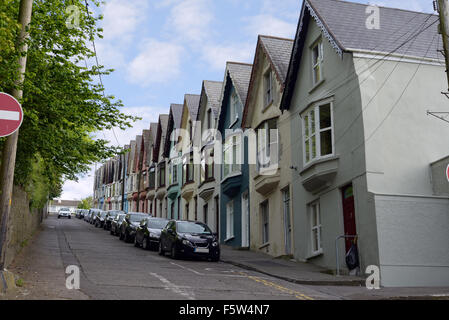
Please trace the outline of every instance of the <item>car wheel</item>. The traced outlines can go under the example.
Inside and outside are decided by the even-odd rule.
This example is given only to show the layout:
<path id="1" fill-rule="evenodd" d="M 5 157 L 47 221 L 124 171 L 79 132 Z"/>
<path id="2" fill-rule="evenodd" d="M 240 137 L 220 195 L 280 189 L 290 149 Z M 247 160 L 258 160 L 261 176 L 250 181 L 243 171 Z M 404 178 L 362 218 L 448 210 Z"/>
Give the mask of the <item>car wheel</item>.
<path id="1" fill-rule="evenodd" d="M 114 235 L 113 230 L 112 232 L 112 228 L 110 231 L 110 235 Z"/>
<path id="2" fill-rule="evenodd" d="M 71 216 L 68 216 L 69 219 L 71 219 Z"/>
<path id="3" fill-rule="evenodd" d="M 211 260 L 213 262 L 218 262 L 219 260 L 219 256 L 215 257 L 212 257 Z"/>
<path id="4" fill-rule="evenodd" d="M 123 234 L 120 230 L 119 239 L 121 240 L 125 239 L 124 238 Z"/>
<path id="5" fill-rule="evenodd" d="M 58 219 L 60 219 L 60 216 L 58 214 Z"/>
<path id="6" fill-rule="evenodd" d="M 158 250 L 159 255 L 164 256 L 165 254 L 164 249 L 163 251 L 161 240 L 159 243 L 159 252 Z"/>
<path id="7" fill-rule="evenodd" d="M 126 231 L 125 229 L 124 238 L 125 243 L 128 243 L 129 241 L 129 236 L 127 232 Z"/>
<path id="8" fill-rule="evenodd" d="M 171 257 L 174 259 L 178 259 L 179 257 L 179 255 L 175 245 L 172 245 L 171 252 Z"/>
<path id="9" fill-rule="evenodd" d="M 134 246 L 136 247 L 140 247 L 140 246 L 137 240 L 137 238 L 135 235 L 134 240 Z"/>

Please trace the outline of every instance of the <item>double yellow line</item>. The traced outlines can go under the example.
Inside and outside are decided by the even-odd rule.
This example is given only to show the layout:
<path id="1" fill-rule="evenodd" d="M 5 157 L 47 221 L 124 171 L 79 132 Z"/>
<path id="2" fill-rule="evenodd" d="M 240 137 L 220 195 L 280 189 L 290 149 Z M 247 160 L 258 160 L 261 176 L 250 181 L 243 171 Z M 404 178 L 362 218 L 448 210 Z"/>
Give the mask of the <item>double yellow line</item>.
<path id="1" fill-rule="evenodd" d="M 247 278 L 262 284 L 266 286 L 274 288 L 282 292 L 292 295 L 294 295 L 297 299 L 302 300 L 314 300 L 314 299 L 300 292 L 284 287 L 280 285 L 264 279 L 262 279 L 258 277 L 253 276 L 249 276 L 243 272 L 238 272 L 242 275 L 246 276 Z"/>

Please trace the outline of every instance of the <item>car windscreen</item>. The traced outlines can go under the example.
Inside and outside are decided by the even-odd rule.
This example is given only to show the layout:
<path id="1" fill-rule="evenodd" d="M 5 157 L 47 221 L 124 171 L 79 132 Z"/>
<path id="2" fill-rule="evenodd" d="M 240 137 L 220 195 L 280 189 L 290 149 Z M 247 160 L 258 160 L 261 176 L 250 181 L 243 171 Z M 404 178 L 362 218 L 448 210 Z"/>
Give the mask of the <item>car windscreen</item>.
<path id="1" fill-rule="evenodd" d="M 105 217 L 107 214 L 107 212 L 101 212 L 100 216 L 103 217 Z"/>
<path id="2" fill-rule="evenodd" d="M 70 211 L 69 208 L 61 208 L 60 211 Z"/>
<path id="3" fill-rule="evenodd" d="M 109 216 L 112 218 L 116 217 L 118 213 L 114 212 L 110 212 L 112 213 L 109 213 Z"/>
<path id="4" fill-rule="evenodd" d="M 201 234 L 210 234 L 212 233 L 208 226 L 200 223 L 188 222 L 178 222 L 177 225 L 177 229 L 178 233 L 182 233 Z"/>
<path id="5" fill-rule="evenodd" d="M 149 219 L 147 224 L 148 228 L 153 229 L 163 229 L 167 225 L 168 221 L 169 220 L 159 219 Z"/>
<path id="6" fill-rule="evenodd" d="M 133 222 L 139 222 L 146 217 L 144 216 L 146 215 L 140 214 L 130 214 L 129 217 L 130 221 Z"/>
<path id="7" fill-rule="evenodd" d="M 125 215 L 121 215 L 118 217 L 118 221 L 121 222 L 124 220 Z"/>

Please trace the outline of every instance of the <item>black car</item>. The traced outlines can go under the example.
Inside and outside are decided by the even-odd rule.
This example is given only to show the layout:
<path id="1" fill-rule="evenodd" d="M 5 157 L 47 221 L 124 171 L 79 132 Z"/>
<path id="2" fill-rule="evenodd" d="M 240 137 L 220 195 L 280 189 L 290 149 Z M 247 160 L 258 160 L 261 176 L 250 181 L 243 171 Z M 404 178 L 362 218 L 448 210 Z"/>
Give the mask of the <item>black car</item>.
<path id="1" fill-rule="evenodd" d="M 94 223 L 95 227 L 98 228 L 102 228 L 105 222 L 106 217 L 108 213 L 107 211 L 101 211 L 97 213 L 96 216 Z"/>
<path id="2" fill-rule="evenodd" d="M 172 258 L 176 259 L 182 256 L 187 257 L 199 257 L 211 259 L 213 261 L 218 261 L 220 257 L 220 248 L 217 236 L 218 235 L 213 233 L 208 226 L 200 222 L 171 220 L 163 230 L 161 233 L 159 245 L 159 254 L 164 256 L 167 251 L 171 253 Z"/>
<path id="3" fill-rule="evenodd" d="M 90 210 L 84 209 L 80 209 L 78 217 L 80 219 L 84 219 L 85 215 L 87 215 L 89 211 Z"/>
<path id="4" fill-rule="evenodd" d="M 96 219 L 96 215 L 100 212 L 102 211 L 99 209 L 90 209 L 88 216 L 87 222 L 91 223 L 89 224 L 94 224 Z"/>
<path id="5" fill-rule="evenodd" d="M 112 222 L 116 217 L 119 213 L 125 213 L 121 211 L 108 211 L 108 213 L 107 213 L 103 227 L 106 230 L 111 230 L 111 224 Z"/>
<path id="6" fill-rule="evenodd" d="M 126 215 L 125 213 L 119 213 L 111 222 L 110 234 L 112 235 L 119 236 L 120 234 L 120 229 L 122 222 L 123 222 Z"/>
<path id="7" fill-rule="evenodd" d="M 120 240 L 124 240 L 126 242 L 133 242 L 137 228 L 139 227 L 140 223 L 144 218 L 148 217 L 148 214 L 142 213 L 130 213 L 126 214 L 125 218 L 121 225 L 120 230 Z"/>
<path id="8" fill-rule="evenodd" d="M 134 238 L 134 243 L 136 247 L 141 247 L 146 250 L 153 248 L 157 249 L 159 246 L 160 235 L 162 230 L 167 224 L 169 221 L 168 219 L 148 217 L 144 219 L 140 222 L 140 226 L 137 228 L 135 237 Z"/>

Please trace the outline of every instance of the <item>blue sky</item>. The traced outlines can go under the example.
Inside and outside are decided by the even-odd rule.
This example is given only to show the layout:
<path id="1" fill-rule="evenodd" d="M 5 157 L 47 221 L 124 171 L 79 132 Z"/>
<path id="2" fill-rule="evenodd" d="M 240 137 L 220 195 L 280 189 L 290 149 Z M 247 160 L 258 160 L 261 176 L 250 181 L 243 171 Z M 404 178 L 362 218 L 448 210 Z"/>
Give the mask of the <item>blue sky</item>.
<path id="1" fill-rule="evenodd" d="M 112 94 L 123 101 L 125 106 L 121 112 L 141 116 L 143 120 L 135 123 L 132 128 L 125 131 L 116 130 L 118 141 L 122 146 L 149 127 L 150 122 L 156 122 L 159 114 L 167 113 L 171 103 L 182 103 L 185 93 L 200 94 L 202 80 L 223 80 L 226 60 L 252 63 L 258 34 L 293 38 L 299 17 L 302 0 L 134 0 L 105 0 L 106 4 L 100 8 L 105 18 L 101 25 L 104 29 L 104 38 L 96 40 L 97 52 L 100 63 L 116 71 L 103 79 L 107 94 Z M 90 173 L 81 177 L 79 182 L 67 181 L 64 186 L 62 199 L 81 199 L 92 194 L 93 166 Z M 377 4 L 385 6 L 428 12 L 433 12 L 432 0 L 397 0 L 367 1 L 359 0 L 355 2 Z M 112 144 L 118 145 L 111 131 L 99 133 L 100 138 L 106 137 Z"/>

